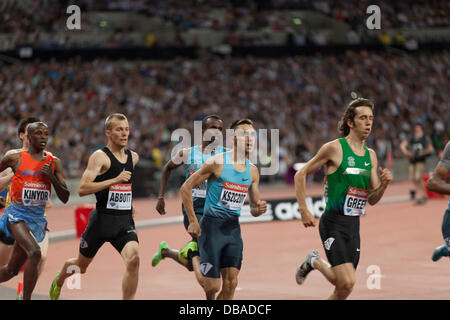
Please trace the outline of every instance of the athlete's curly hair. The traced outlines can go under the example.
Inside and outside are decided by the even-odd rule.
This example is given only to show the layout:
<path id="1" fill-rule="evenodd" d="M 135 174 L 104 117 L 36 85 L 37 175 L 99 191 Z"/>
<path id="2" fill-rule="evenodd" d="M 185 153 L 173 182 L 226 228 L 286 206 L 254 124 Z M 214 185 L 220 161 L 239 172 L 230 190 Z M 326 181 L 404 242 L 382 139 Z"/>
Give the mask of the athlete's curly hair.
<path id="1" fill-rule="evenodd" d="M 353 100 L 352 100 L 346 109 L 340 120 L 338 124 L 338 129 L 341 135 L 341 137 L 346 137 L 350 132 L 350 128 L 347 123 L 349 120 L 353 122 L 356 115 L 356 108 L 358 107 L 365 106 L 370 107 L 373 111 L 374 107 L 374 103 L 371 100 L 363 98 L 357 98 Z"/>

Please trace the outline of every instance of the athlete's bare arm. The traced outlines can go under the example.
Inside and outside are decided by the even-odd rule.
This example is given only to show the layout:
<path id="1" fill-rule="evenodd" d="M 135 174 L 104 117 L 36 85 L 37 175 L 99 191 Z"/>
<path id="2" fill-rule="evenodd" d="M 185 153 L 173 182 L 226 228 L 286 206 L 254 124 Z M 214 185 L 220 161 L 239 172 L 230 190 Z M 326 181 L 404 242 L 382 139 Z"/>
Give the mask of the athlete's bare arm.
<path id="1" fill-rule="evenodd" d="M 67 203 L 69 199 L 70 193 L 65 182 L 64 173 L 63 174 L 62 164 L 60 159 L 54 156 L 54 160 L 55 168 L 53 173 L 52 164 L 53 163 L 45 164 L 42 168 L 41 172 L 48 176 L 52 183 L 54 187 L 56 193 L 58 197 L 63 203 Z"/>
<path id="2" fill-rule="evenodd" d="M 95 178 L 100 174 L 104 172 L 109 169 L 110 165 L 110 161 L 107 155 L 101 150 L 97 150 L 89 158 L 87 167 L 82 176 L 79 187 L 78 192 L 80 196 L 84 196 L 94 194 L 115 184 L 128 181 L 131 177 L 131 172 L 127 171 L 122 171 L 117 177 L 107 180 L 100 182 L 94 182 Z"/>
<path id="3" fill-rule="evenodd" d="M 259 216 L 266 212 L 267 208 L 267 202 L 260 200 L 259 185 L 259 181 L 260 177 L 258 169 L 255 165 L 251 164 L 250 168 L 252 183 L 249 190 L 250 210 L 251 214 L 255 217 Z"/>
<path id="4" fill-rule="evenodd" d="M 6 169 L 0 173 L 0 190 L 4 190 L 11 182 L 11 180 L 14 175 L 14 173 L 11 168 L 8 168 Z"/>
<path id="5" fill-rule="evenodd" d="M 450 195 L 450 184 L 448 183 L 444 180 L 445 176 L 449 173 L 449 170 L 443 166 L 439 165 L 437 165 L 431 175 L 430 178 L 427 183 L 427 186 L 429 190 L 435 192 L 446 195 Z"/>
<path id="6" fill-rule="evenodd" d="M 169 160 L 165 165 L 163 169 L 161 178 L 160 183 L 160 189 L 158 197 L 158 201 L 156 206 L 156 210 L 162 215 L 166 214 L 164 196 L 167 183 L 173 170 L 174 170 L 187 162 L 187 157 L 189 153 L 189 149 L 183 149 L 178 152 L 174 158 Z"/>
<path id="7" fill-rule="evenodd" d="M 388 185 L 392 179 L 392 173 L 387 169 L 378 168 L 378 164 L 377 157 L 375 151 L 369 148 L 370 155 L 371 159 L 372 167 L 370 175 L 369 189 L 368 198 L 368 204 L 374 205 L 381 199 Z M 378 178 L 377 171 L 380 177 Z"/>
<path id="8" fill-rule="evenodd" d="M 182 200 L 189 222 L 188 233 L 194 238 L 198 238 L 201 234 L 201 230 L 193 208 L 192 189 L 201 184 L 209 178 L 212 177 L 219 177 L 223 168 L 223 155 L 219 154 L 210 158 L 204 163 L 202 167 L 186 180 L 180 189 Z"/>
<path id="9" fill-rule="evenodd" d="M 327 165 L 327 172 L 329 173 L 336 170 L 342 158 L 342 152 L 338 140 L 334 140 L 323 145 L 312 159 L 308 161 L 304 167 L 298 171 L 296 173 L 294 178 L 296 195 L 303 223 L 305 227 L 315 226 L 315 217 L 308 211 L 306 203 L 306 177 L 324 165 Z"/>

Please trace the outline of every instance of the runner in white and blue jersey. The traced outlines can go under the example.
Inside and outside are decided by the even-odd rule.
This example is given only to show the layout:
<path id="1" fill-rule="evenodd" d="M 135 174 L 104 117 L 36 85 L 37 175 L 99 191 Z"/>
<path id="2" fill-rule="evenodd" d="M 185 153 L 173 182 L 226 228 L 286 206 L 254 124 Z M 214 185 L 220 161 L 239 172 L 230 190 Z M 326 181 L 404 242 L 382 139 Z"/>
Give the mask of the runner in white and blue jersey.
<path id="1" fill-rule="evenodd" d="M 233 299 L 240 269 L 242 264 L 243 246 L 239 221 L 240 212 L 249 192 L 251 213 L 255 217 L 264 213 L 267 208 L 266 202 L 259 199 L 259 173 L 257 167 L 249 162 L 248 158 L 255 141 L 255 131 L 252 121 L 248 119 L 241 119 L 233 123 L 230 128 L 235 130 L 234 145 L 232 150 L 214 156 L 207 160 L 203 166 L 184 183 L 180 190 L 183 202 L 189 222 L 188 233 L 198 241 L 198 252 L 192 251 L 188 253 L 189 259 L 200 254 L 200 265 L 193 264 L 196 274 L 208 300 L 219 299 Z M 203 218 L 199 221 L 195 213 L 192 190 L 206 180 L 208 181 Z M 216 293 L 221 289 L 221 276 L 223 281 L 221 292 L 216 297 Z M 202 276 L 198 278 L 198 266 Z"/>

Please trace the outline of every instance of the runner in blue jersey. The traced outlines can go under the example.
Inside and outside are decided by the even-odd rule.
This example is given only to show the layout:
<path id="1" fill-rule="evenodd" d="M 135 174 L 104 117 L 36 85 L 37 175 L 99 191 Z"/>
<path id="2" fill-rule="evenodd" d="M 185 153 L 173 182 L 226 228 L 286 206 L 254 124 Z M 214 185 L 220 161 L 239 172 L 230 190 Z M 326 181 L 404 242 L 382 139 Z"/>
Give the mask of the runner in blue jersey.
<path id="1" fill-rule="evenodd" d="M 428 189 L 435 192 L 446 195 L 450 195 L 450 183 L 447 182 L 450 180 L 450 141 L 449 141 L 443 151 L 442 156 L 439 162 L 430 177 L 427 184 Z M 448 202 L 448 207 L 445 212 L 443 219 L 442 226 L 442 232 L 445 244 L 435 249 L 432 256 L 432 260 L 435 261 L 439 260 L 442 257 L 449 257 L 450 245 L 450 199 Z"/>
<path id="2" fill-rule="evenodd" d="M 188 251 L 189 259 L 200 254 L 200 266 L 193 264 L 194 269 L 199 268 L 202 276 L 199 280 L 208 300 L 219 299 L 229 300 L 233 299 L 242 263 L 243 245 L 239 221 L 240 212 L 248 193 L 250 193 L 250 202 L 251 214 L 256 217 L 264 213 L 267 208 L 266 202 L 259 199 L 259 173 L 257 167 L 250 163 L 248 158 L 255 141 L 255 132 L 252 121 L 248 119 L 241 119 L 233 123 L 230 128 L 235 130 L 234 145 L 232 150 L 214 156 L 208 159 L 202 167 L 185 182 L 181 188 L 181 193 L 183 202 L 189 222 L 188 233 L 198 240 L 198 251 Z M 199 222 L 195 213 L 192 190 L 206 180 L 208 181 L 203 219 Z M 221 289 L 221 276 L 223 281 Z M 199 270 L 195 270 L 197 275 Z M 220 293 L 216 296 L 220 289 Z"/>
<path id="3" fill-rule="evenodd" d="M 207 159 L 216 154 L 224 152 L 224 148 L 220 145 L 213 147 L 218 141 L 212 144 L 215 139 L 210 140 L 206 137 L 206 133 L 213 135 L 222 135 L 223 127 L 223 121 L 217 115 L 209 115 L 202 119 L 202 145 L 184 149 L 179 152 L 174 159 L 169 160 L 164 167 L 160 183 L 160 190 L 156 209 L 162 215 L 166 214 L 164 196 L 167 183 L 173 170 L 183 165 L 185 166 L 186 174 L 185 181 L 202 166 Z M 152 266 L 155 267 L 163 259 L 167 257 L 172 259 L 184 266 L 190 271 L 194 270 L 192 266 L 193 262 L 199 264 L 200 258 L 188 259 L 187 254 L 188 250 L 197 251 L 197 246 L 196 239 L 192 239 L 183 249 L 179 250 L 170 249 L 166 241 L 162 241 L 159 246 L 158 252 L 155 253 L 152 259 Z M 206 182 L 193 188 L 192 193 L 195 214 L 200 221 L 202 217 L 205 202 L 206 190 Z M 184 225 L 187 230 L 189 224 L 184 207 L 182 205 L 183 219 Z"/>

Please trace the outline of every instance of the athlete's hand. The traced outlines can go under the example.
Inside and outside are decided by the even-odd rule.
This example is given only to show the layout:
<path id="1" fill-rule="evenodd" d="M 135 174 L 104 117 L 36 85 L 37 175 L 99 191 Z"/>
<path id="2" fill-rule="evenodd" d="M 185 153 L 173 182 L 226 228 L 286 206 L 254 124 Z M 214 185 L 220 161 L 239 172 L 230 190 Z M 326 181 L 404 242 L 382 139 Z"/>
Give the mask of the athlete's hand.
<path id="1" fill-rule="evenodd" d="M 380 181 L 382 186 L 385 187 L 391 182 L 392 178 L 392 174 L 387 168 L 383 169 L 380 167 L 379 166 L 379 171 Z"/>
<path id="2" fill-rule="evenodd" d="M 315 217 L 310 213 L 308 209 L 304 209 L 306 210 L 301 210 L 301 219 L 305 227 L 305 228 L 310 227 L 315 227 L 316 223 L 315 221 Z"/>
<path id="3" fill-rule="evenodd" d="M 115 182 L 116 184 L 120 183 L 127 182 L 131 179 L 131 172 L 129 171 L 123 171 L 115 178 Z"/>
<path id="4" fill-rule="evenodd" d="M 267 208 L 267 204 L 266 201 L 260 200 L 259 199 L 255 206 L 251 206 L 251 214 L 255 217 L 257 217 L 261 215 L 266 212 Z"/>
<path id="5" fill-rule="evenodd" d="M 53 174 L 52 163 L 52 159 L 50 159 L 49 163 L 43 165 L 41 169 L 41 172 L 45 175 L 50 178 L 52 178 Z"/>
<path id="6" fill-rule="evenodd" d="M 191 223 L 190 223 L 188 227 L 188 232 L 192 237 L 196 239 L 200 237 L 201 235 L 201 229 L 199 224 L 195 222 Z"/>
<path id="7" fill-rule="evenodd" d="M 160 215 L 164 215 L 166 214 L 165 207 L 165 203 L 164 198 L 158 198 L 158 203 L 157 201 L 156 209 L 159 213 Z"/>

